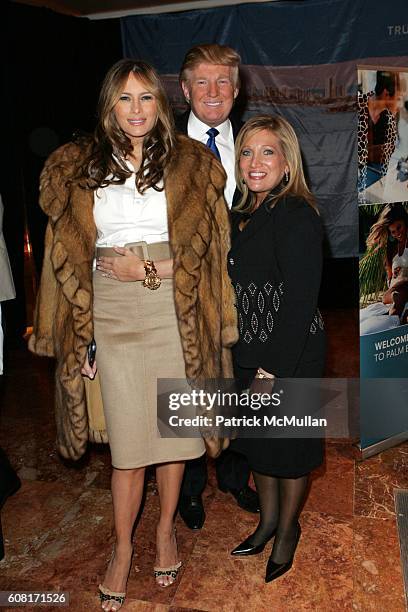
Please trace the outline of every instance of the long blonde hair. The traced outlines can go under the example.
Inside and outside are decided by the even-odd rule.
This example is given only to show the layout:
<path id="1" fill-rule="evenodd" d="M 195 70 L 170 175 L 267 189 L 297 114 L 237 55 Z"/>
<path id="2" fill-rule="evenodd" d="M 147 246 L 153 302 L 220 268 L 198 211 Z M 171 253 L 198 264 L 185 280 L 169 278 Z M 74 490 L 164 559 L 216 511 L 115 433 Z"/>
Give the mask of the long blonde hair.
<path id="1" fill-rule="evenodd" d="M 314 196 L 310 191 L 305 180 L 300 149 L 297 137 L 293 128 L 284 118 L 278 115 L 259 115 L 248 120 L 241 129 L 235 142 L 235 173 L 237 186 L 242 195 L 237 205 L 233 206 L 235 211 L 243 213 L 252 212 L 255 198 L 244 181 L 240 167 L 240 156 L 247 140 L 256 133 L 266 129 L 277 137 L 281 146 L 283 155 L 289 168 L 288 181 L 281 184 L 279 190 L 268 197 L 268 201 L 272 207 L 281 197 L 289 194 L 302 197 L 318 212 Z"/>

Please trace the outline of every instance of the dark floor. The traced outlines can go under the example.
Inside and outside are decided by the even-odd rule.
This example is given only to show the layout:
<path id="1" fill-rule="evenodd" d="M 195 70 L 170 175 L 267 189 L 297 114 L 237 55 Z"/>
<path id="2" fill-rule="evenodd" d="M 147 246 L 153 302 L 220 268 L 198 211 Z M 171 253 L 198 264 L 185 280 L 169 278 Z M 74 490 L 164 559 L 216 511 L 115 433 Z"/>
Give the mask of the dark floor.
<path id="1" fill-rule="evenodd" d="M 351 445 L 343 441 L 328 441 L 324 466 L 314 473 L 310 493 L 301 517 L 302 534 L 292 571 L 275 582 L 265 586 L 262 578 L 270 547 L 259 556 L 246 559 L 233 559 L 228 552 L 255 527 L 256 518 L 237 508 L 231 497 L 217 490 L 213 469 L 210 463 L 210 481 L 205 493 L 206 523 L 200 532 L 193 533 L 178 519 L 178 539 L 183 568 L 180 578 L 173 587 L 162 589 L 156 586 L 152 573 L 154 558 L 154 527 L 158 514 L 158 498 L 154 480 L 149 481 L 145 509 L 136 533 L 136 551 L 128 585 L 128 595 L 124 609 L 151 612 L 236 611 L 279 612 L 356 610 L 360 611 L 403 612 L 405 606 L 393 498 L 393 487 L 408 488 L 408 443 L 363 462 L 357 462 Z M 0 590 L 69 590 L 72 610 L 99 610 L 96 587 L 103 576 L 113 543 L 110 492 L 110 459 L 107 447 L 91 446 L 85 459 L 74 465 L 62 462 L 55 452 L 52 389 L 52 362 L 34 357 L 20 348 L 10 352 L 1 392 L 2 397 L 0 445 L 4 447 L 23 481 L 22 489 L 6 503 L 2 513 L 3 528 L 6 541 L 6 559 L 0 563 Z M 356 311 L 339 311 L 325 313 L 329 342 L 327 376 L 349 377 L 358 375 L 358 341 Z M 355 338 L 355 346 L 350 349 L 350 338 Z"/>

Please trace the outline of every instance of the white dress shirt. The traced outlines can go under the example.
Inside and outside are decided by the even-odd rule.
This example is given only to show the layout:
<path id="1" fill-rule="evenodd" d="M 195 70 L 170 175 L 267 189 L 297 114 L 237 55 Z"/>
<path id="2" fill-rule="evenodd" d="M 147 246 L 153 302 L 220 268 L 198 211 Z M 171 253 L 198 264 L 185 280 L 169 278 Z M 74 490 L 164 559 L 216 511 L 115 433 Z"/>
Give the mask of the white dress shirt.
<path id="1" fill-rule="evenodd" d="M 227 180 L 224 194 L 227 204 L 231 207 L 236 186 L 235 177 L 235 156 L 233 132 L 231 123 L 229 118 L 215 128 L 220 132 L 216 137 L 215 141 L 220 154 L 222 164 L 227 174 Z M 207 143 L 209 137 L 207 133 L 210 127 L 197 118 L 191 110 L 188 120 L 187 131 L 189 136 L 205 144 Z"/>
<path id="2" fill-rule="evenodd" d="M 131 176 L 122 185 L 112 184 L 94 191 L 94 218 L 97 229 L 97 236 L 96 247 L 102 247 L 123 246 L 128 243 L 144 241 L 150 243 L 168 241 L 167 203 L 164 190 L 159 192 L 150 187 L 141 195 L 136 187 L 134 169 L 129 162 L 128 167 L 132 172 Z M 162 187 L 162 182 L 157 186 Z"/>

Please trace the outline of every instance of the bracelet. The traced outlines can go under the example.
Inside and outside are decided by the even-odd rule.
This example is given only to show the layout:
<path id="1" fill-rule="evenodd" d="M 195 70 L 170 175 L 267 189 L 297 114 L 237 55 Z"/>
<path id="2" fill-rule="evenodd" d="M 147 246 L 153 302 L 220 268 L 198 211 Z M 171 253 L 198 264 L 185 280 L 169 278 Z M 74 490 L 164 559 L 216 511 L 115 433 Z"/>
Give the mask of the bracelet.
<path id="1" fill-rule="evenodd" d="M 147 288 L 151 290 L 155 290 L 159 288 L 161 284 L 161 278 L 157 275 L 157 271 L 153 261 L 151 260 L 146 260 L 142 263 L 144 263 L 145 274 L 146 274 L 145 278 L 143 281 L 142 285 Z"/>
<path id="2" fill-rule="evenodd" d="M 261 368 L 258 368 L 255 378 L 262 379 L 273 379 L 276 377 L 272 374 L 268 373 Z"/>

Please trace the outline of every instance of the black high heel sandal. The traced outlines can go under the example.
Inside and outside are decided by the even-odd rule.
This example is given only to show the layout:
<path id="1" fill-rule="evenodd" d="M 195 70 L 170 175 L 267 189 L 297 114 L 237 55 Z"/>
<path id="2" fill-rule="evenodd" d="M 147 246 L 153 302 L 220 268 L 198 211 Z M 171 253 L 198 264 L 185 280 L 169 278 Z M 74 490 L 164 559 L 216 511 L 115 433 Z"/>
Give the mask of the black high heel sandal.
<path id="1" fill-rule="evenodd" d="M 291 558 L 287 562 L 283 563 L 278 563 L 274 562 L 270 556 L 267 563 L 265 579 L 266 583 L 270 582 L 278 578 L 290 570 L 292 566 L 295 554 L 297 547 L 301 534 L 301 528 L 298 523 L 297 529 L 297 533 L 295 545 Z"/>
<path id="2" fill-rule="evenodd" d="M 247 556 L 256 555 L 262 552 L 269 541 L 274 537 L 276 532 L 276 527 L 269 537 L 257 545 L 251 545 L 249 541 L 252 536 L 251 535 L 229 553 L 233 556 Z"/>

